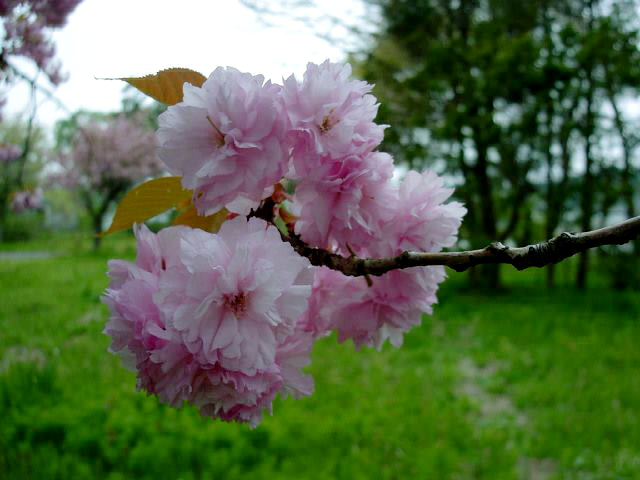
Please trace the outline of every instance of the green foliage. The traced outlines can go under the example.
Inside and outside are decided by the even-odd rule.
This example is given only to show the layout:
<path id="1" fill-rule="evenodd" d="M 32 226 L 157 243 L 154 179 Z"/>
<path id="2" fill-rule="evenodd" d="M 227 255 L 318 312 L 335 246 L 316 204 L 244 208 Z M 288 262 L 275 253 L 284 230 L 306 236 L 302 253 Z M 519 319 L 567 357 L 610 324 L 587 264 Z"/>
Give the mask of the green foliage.
<path id="1" fill-rule="evenodd" d="M 314 349 L 311 371 L 316 380 L 316 393 L 306 400 L 277 400 L 273 414 L 256 429 L 202 419 L 192 407 L 176 410 L 160 405 L 156 399 L 135 391 L 135 380 L 107 350 L 108 338 L 101 334 L 108 311 L 97 301 L 108 280 L 104 273 L 107 258 L 134 256 L 132 236 L 120 234 L 109 238 L 100 254 L 90 253 L 89 238 L 79 244 L 76 237 L 56 237 L 48 242 L 60 256 L 44 260 L 0 260 L 0 435 L 0 478 L 7 479 L 101 478 L 111 479 L 144 478 L 272 478 L 387 478 L 488 479 L 547 478 L 635 478 L 640 457 L 640 386 L 637 373 L 640 357 L 635 340 L 640 337 L 640 303 L 637 294 L 607 291 L 604 277 L 587 296 L 566 287 L 573 265 L 563 263 L 558 270 L 559 291 L 550 293 L 540 289 L 544 279 L 543 271 L 514 272 L 505 279 L 511 290 L 489 296 L 466 291 L 462 275 L 452 273 L 442 290 L 435 314 L 407 336 L 403 349 L 355 352 L 351 344 L 339 345 L 333 336 L 319 342 Z M 45 248 L 46 244 L 22 245 L 11 248 Z"/>
<path id="2" fill-rule="evenodd" d="M 6 242 L 24 242 L 47 234 L 43 230 L 43 216 L 42 212 L 32 211 L 17 213 L 8 213 L 3 221 L 3 226 L 2 239 Z"/>
<path id="3" fill-rule="evenodd" d="M 619 248 L 611 247 L 603 249 L 603 253 L 599 260 L 602 264 L 601 268 L 603 273 L 607 276 L 611 288 L 621 291 L 626 290 L 631 290 L 640 291 L 640 271 L 638 267 L 637 255 L 632 250 L 633 245 L 628 245 L 629 248 L 621 251 Z"/>

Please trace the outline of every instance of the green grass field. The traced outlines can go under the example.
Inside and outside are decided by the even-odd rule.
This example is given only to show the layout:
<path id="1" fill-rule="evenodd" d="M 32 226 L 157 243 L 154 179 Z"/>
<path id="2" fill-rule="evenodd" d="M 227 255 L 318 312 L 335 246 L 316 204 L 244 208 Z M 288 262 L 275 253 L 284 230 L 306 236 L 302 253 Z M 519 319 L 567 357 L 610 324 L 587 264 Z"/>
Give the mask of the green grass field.
<path id="1" fill-rule="evenodd" d="M 508 291 L 492 295 L 465 291 L 466 276 L 451 272 L 432 317 L 425 317 L 422 325 L 406 336 L 403 348 L 356 352 L 351 344 L 338 344 L 333 336 L 316 344 L 311 371 L 316 381 L 316 392 L 310 399 L 276 401 L 273 414 L 256 429 L 204 419 L 192 408 L 172 409 L 135 390 L 135 376 L 121 368 L 117 359 L 107 353 L 108 338 L 101 334 L 107 313 L 98 298 L 107 283 L 106 260 L 113 256 L 133 257 L 133 239 L 126 236 L 107 241 L 101 254 L 86 253 L 86 241 L 75 239 L 18 246 L 3 246 L 0 250 L 45 249 L 61 254 L 55 258 L 30 260 L 0 259 L 0 479 L 162 478 L 281 479 L 640 479 L 640 292 L 616 292 L 594 286 L 584 294 L 563 287 L 549 294 L 543 287 L 543 271 L 518 273 L 506 268 Z M 560 280 L 569 275 L 561 269 Z"/>

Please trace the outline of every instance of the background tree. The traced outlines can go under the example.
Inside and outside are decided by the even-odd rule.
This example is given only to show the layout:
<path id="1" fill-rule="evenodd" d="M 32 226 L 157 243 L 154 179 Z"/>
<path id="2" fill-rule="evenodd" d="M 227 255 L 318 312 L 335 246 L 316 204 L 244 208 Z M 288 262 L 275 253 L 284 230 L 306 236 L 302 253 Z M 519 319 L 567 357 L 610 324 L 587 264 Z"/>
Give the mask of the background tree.
<path id="1" fill-rule="evenodd" d="M 540 48 L 532 34 L 537 18 L 537 4 L 529 2 L 517 11 L 500 2 L 483 3 L 474 1 L 448 2 L 437 0 L 425 0 L 416 2 L 393 1 L 379 2 L 384 23 L 373 47 L 362 59 L 362 72 L 379 87 L 377 91 L 383 105 L 389 105 L 380 112 L 385 123 L 393 123 L 396 134 L 387 140 L 396 144 L 395 155 L 409 163 L 427 165 L 448 173 L 461 180 L 460 194 L 469 210 L 465 223 L 466 236 L 474 247 L 496 240 L 503 241 L 513 236 L 522 223 L 521 212 L 533 190 L 529 175 L 536 165 L 536 156 L 531 154 L 536 132 L 535 98 L 543 83 L 540 71 L 530 67 L 540 59 Z M 485 272 L 489 287 L 500 286 L 499 269 L 490 265 Z M 389 61 L 387 46 L 402 51 L 403 62 Z M 438 164 L 435 159 L 443 159 L 445 164 Z M 388 91 L 394 92 L 391 99 L 387 98 Z M 411 112 L 402 118 L 402 111 Z"/>
<path id="2" fill-rule="evenodd" d="M 142 118 L 118 116 L 102 116 L 98 114 L 80 114 L 58 125 L 58 148 L 61 152 L 58 157 L 61 170 L 53 176 L 52 180 L 78 192 L 82 203 L 91 219 L 93 230 L 97 234 L 102 231 L 105 218 L 109 210 L 132 185 L 148 177 L 160 174 L 161 168 L 156 156 L 155 133 L 142 128 Z M 96 236 L 94 245 L 99 247 L 100 237 Z"/>
<path id="3" fill-rule="evenodd" d="M 0 144 L 0 241 L 5 235 L 7 217 L 12 206 L 16 192 L 23 192 L 22 199 L 30 192 L 35 192 L 40 184 L 40 174 L 48 147 L 44 131 L 31 121 L 25 122 L 19 119 L 0 123 L 0 137 L 3 143 Z"/>
<path id="4" fill-rule="evenodd" d="M 614 135 L 619 137 L 619 145 L 622 152 L 621 161 L 618 165 L 619 177 L 619 188 L 616 193 L 623 199 L 625 215 L 630 218 L 637 214 L 634 184 L 638 184 L 637 149 L 640 138 L 636 133 L 638 125 L 637 119 L 629 118 L 628 108 L 625 110 L 625 103 L 631 98 L 637 98 L 640 82 L 640 53 L 637 46 L 640 42 L 640 33 L 638 29 L 638 17 L 634 8 L 634 2 L 624 1 L 612 5 L 610 14 L 600 20 L 595 45 L 599 46 L 597 62 L 601 72 L 603 95 L 610 106 Z M 635 253 L 640 255 L 640 244 L 635 241 Z"/>
<path id="5" fill-rule="evenodd" d="M 50 84 L 55 86 L 65 80 L 60 63 L 55 54 L 55 47 L 51 37 L 51 32 L 64 26 L 70 14 L 82 0 L 0 0 L 0 21 L 3 31 L 0 47 L 0 123 L 2 106 L 5 102 L 5 91 L 9 85 L 17 81 L 28 82 L 30 89 L 30 104 L 26 106 L 28 113 L 19 136 L 18 146 L 20 153 L 10 162 L 5 162 L 2 166 L 2 185 L 0 185 L 0 240 L 12 192 L 25 190 L 25 174 L 33 157 L 32 148 L 40 141 L 35 123 L 38 102 L 37 97 L 38 90 L 43 90 L 50 96 L 50 92 L 38 82 L 42 72 Z M 35 72 L 32 76 L 20 70 L 14 63 L 17 58 L 30 59 L 35 67 Z M 11 144 L 11 139 L 5 135 L 0 140 L 0 144 Z M 10 125 L 5 132 L 13 130 Z"/>
<path id="6" fill-rule="evenodd" d="M 627 214 L 635 213 L 632 183 L 636 171 L 629 119 L 620 108 L 638 93 L 639 81 L 628 61 L 638 56 L 636 2 L 561 1 L 545 0 L 514 4 L 506 1 L 387 0 L 369 2 L 379 6 L 382 21 L 370 47 L 352 57 L 359 62 L 359 72 L 376 84 L 376 93 L 381 101 L 380 119 L 394 126 L 387 134 L 385 148 L 412 167 L 421 164 L 448 173 L 452 180 L 461 183 L 457 191 L 469 210 L 463 227 L 472 247 L 494 240 L 529 243 L 532 230 L 549 239 L 561 228 L 590 230 L 597 213 L 600 223 L 616 210 L 610 207 L 624 199 Z M 607 144 L 611 138 L 608 110 L 613 110 L 615 133 L 623 139 L 622 162 Z M 585 286 L 588 270 L 587 255 L 582 256 L 576 278 L 578 286 Z M 482 281 L 494 287 L 499 285 L 499 271 L 490 267 Z M 548 285 L 554 285 L 553 266 L 548 271 Z"/>

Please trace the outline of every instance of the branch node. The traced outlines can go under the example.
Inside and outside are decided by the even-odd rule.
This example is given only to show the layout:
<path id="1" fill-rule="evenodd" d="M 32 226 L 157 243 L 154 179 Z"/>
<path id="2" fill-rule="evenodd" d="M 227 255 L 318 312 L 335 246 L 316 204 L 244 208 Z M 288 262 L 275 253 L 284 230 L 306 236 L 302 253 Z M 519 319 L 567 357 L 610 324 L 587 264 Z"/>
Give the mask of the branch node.
<path id="1" fill-rule="evenodd" d="M 509 248 L 500 242 L 493 242 L 487 246 L 486 250 L 492 253 L 499 254 L 504 253 Z"/>

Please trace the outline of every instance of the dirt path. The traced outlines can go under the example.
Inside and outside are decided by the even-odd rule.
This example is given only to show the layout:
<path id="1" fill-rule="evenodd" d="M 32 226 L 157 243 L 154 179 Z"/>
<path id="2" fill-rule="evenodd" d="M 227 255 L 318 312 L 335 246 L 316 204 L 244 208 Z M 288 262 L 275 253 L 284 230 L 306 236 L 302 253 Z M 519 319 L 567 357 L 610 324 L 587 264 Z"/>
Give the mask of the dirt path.
<path id="1" fill-rule="evenodd" d="M 17 251 L 15 252 L 0 252 L 0 260 L 12 260 L 19 261 L 23 260 L 46 259 L 51 258 L 57 255 L 51 252 L 41 251 Z"/>
<path id="2" fill-rule="evenodd" d="M 487 391 L 486 385 L 490 384 L 491 377 L 500 376 L 500 371 L 504 366 L 497 362 L 481 366 L 477 365 L 471 358 L 465 357 L 458 363 L 458 370 L 461 376 L 461 381 L 459 385 L 459 393 L 467 396 L 478 409 L 473 419 L 479 429 L 488 425 L 511 424 L 511 428 L 527 428 L 529 421 L 526 413 L 518 409 L 508 394 L 497 394 Z M 521 457 L 517 462 L 518 479 L 525 480 L 547 480 L 555 473 L 557 466 L 553 459 Z"/>

